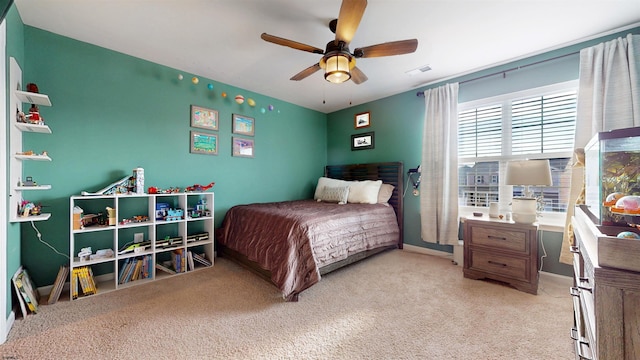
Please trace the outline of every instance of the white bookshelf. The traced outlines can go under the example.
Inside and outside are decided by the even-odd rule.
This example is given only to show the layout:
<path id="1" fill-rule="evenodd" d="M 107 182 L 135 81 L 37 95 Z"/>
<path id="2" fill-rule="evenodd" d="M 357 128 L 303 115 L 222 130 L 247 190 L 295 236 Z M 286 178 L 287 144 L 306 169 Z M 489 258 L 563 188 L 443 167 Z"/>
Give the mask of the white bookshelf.
<path id="1" fill-rule="evenodd" d="M 88 196 L 70 196 L 70 256 L 71 260 L 70 275 L 75 269 L 87 266 L 91 268 L 96 282 L 97 294 L 103 293 L 137 285 L 171 276 L 176 276 L 207 267 L 195 261 L 192 268 L 187 258 L 188 253 L 204 254 L 213 266 L 214 250 L 214 192 L 191 192 L 187 193 L 157 194 L 123 194 Z M 147 263 L 147 277 L 121 282 L 121 275 L 125 272 L 128 261 L 136 263 L 142 259 L 142 264 Z M 156 268 L 156 264 L 170 263 L 175 253 L 182 253 L 185 258 L 182 271 L 170 274 Z M 158 204 L 168 204 L 170 209 L 183 209 L 183 218 L 167 220 L 156 216 Z M 84 260 L 78 257 L 78 253 L 85 247 L 90 247 L 94 255 L 98 250 L 113 249 L 113 256 L 105 258 L 90 257 Z M 82 208 L 84 216 L 102 214 L 102 218 L 98 216 L 97 224 L 80 227 L 79 215 L 73 213 L 76 207 Z M 128 245 L 135 245 L 137 240 L 142 240 L 142 244 L 148 243 L 141 251 L 121 251 Z M 92 295 L 84 295 L 80 286 L 75 297 L 73 286 L 70 286 L 70 300 L 81 299 Z M 114 222 L 109 226 L 109 217 L 107 207 L 113 209 Z M 128 219 L 146 217 L 147 221 L 135 222 L 127 222 Z M 175 239 L 170 245 L 166 238 Z M 193 211 L 199 207 L 201 212 Z"/>

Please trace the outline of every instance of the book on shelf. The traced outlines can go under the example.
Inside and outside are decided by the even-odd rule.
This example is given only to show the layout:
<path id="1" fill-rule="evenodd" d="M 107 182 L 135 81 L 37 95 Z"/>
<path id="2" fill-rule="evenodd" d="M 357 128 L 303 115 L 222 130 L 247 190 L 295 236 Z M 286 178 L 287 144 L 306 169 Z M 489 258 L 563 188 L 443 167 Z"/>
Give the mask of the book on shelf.
<path id="1" fill-rule="evenodd" d="M 193 254 L 191 251 L 187 251 L 187 262 L 189 271 L 193 271 L 195 269 L 194 265 Z"/>
<path id="2" fill-rule="evenodd" d="M 155 266 L 156 269 L 163 271 L 170 274 L 176 274 L 176 272 L 172 269 L 159 263 L 156 263 Z"/>
<path id="3" fill-rule="evenodd" d="M 58 301 L 61 294 L 69 272 L 69 267 L 66 265 L 61 265 L 53 286 L 47 300 L 47 304 L 50 305 L 55 303 Z"/>
<path id="4" fill-rule="evenodd" d="M 211 266 L 212 264 L 212 262 L 206 258 L 206 254 L 198 254 L 194 252 L 192 254 L 194 261 L 206 266 Z"/>
<path id="5" fill-rule="evenodd" d="M 74 268 L 73 272 L 75 275 L 76 282 L 80 283 L 78 288 L 77 284 L 75 287 L 76 291 L 76 299 L 79 294 L 78 290 L 82 290 L 82 295 L 86 296 L 95 294 L 97 291 L 93 277 L 93 273 L 87 265 L 82 267 Z"/>

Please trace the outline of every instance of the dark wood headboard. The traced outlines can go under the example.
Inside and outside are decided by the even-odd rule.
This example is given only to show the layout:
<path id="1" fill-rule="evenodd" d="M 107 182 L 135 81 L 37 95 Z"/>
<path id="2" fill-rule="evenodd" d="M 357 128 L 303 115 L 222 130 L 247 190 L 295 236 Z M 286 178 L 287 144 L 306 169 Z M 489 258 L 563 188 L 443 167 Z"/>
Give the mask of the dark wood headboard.
<path id="1" fill-rule="evenodd" d="M 394 186 L 394 191 L 388 203 L 394 208 L 397 217 L 400 233 L 398 248 L 403 249 L 403 195 L 404 191 L 403 187 L 404 173 L 402 162 L 386 162 L 384 163 L 352 164 L 344 165 L 329 165 L 325 167 L 325 176 L 330 178 L 339 179 L 350 181 L 373 180 L 382 180 L 383 182 Z"/>

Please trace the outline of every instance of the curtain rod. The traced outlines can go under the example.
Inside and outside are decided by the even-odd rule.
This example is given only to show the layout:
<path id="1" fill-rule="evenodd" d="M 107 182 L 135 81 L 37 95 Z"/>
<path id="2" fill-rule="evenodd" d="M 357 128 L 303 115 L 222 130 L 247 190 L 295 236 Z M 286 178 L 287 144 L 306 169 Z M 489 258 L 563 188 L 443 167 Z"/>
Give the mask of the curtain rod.
<path id="1" fill-rule="evenodd" d="M 527 67 L 536 65 L 559 59 L 577 54 L 579 54 L 580 51 L 573 52 L 543 60 L 542 60 L 527 64 L 500 71 L 485 75 L 480 76 L 470 79 L 459 82 L 459 84 L 463 84 L 490 77 L 502 74 L 505 76 L 507 72 L 510 72 L 522 69 Z M 424 91 L 420 91 L 415 94 L 419 97 L 424 97 Z"/>

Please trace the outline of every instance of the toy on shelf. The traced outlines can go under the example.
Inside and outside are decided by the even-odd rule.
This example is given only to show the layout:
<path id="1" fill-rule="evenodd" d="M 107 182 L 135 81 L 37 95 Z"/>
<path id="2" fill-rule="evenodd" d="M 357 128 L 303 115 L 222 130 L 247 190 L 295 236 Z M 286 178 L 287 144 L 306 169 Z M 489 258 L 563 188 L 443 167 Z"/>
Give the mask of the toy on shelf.
<path id="1" fill-rule="evenodd" d="M 26 200 L 22 200 L 18 205 L 18 207 L 17 212 L 19 217 L 36 216 L 41 214 L 42 206 L 41 204 L 35 204 Z"/>
<path id="2" fill-rule="evenodd" d="M 214 186 L 216 182 L 212 182 L 207 185 L 202 186 L 204 185 L 195 184 L 192 186 L 190 186 L 186 187 L 185 191 L 188 192 L 203 192 L 208 190 Z"/>
<path id="3" fill-rule="evenodd" d="M 140 223 L 149 221 L 149 217 L 145 215 L 137 215 L 133 217 L 132 218 L 124 219 L 120 222 L 120 225 L 123 225 L 131 223 Z"/>
<path id="4" fill-rule="evenodd" d="M 207 209 L 207 205 L 206 200 L 202 199 L 197 202 L 199 203 L 193 208 L 189 208 L 187 212 L 188 216 L 191 218 L 210 217 L 211 215 L 211 211 Z"/>
<path id="5" fill-rule="evenodd" d="M 181 189 L 176 187 L 172 187 L 167 189 L 163 189 L 158 187 L 149 187 L 147 190 L 148 194 L 167 194 L 178 193 L 182 190 Z"/>
<path id="6" fill-rule="evenodd" d="M 176 221 L 180 220 L 184 218 L 184 211 L 181 209 L 167 209 L 167 214 L 164 219 L 166 221 Z"/>

